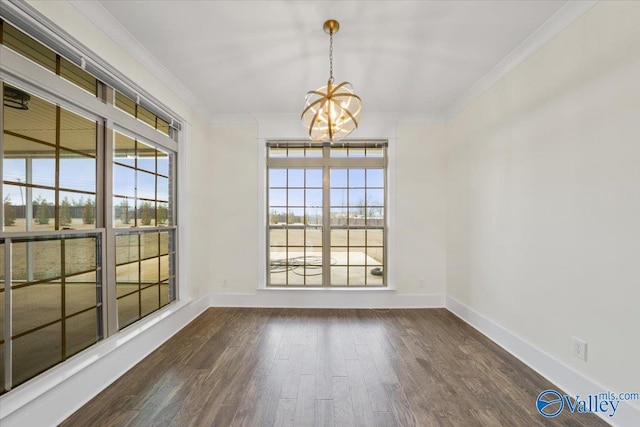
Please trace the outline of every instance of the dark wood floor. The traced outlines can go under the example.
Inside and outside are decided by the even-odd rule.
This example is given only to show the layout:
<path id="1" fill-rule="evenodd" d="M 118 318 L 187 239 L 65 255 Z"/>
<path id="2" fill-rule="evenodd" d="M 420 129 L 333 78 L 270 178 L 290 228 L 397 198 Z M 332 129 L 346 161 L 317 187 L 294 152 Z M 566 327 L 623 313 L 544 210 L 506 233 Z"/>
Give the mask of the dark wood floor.
<path id="1" fill-rule="evenodd" d="M 63 426 L 340 426 L 600 426 L 606 424 L 593 415 L 564 413 L 554 419 L 546 419 L 536 412 L 535 401 L 540 392 L 554 386 L 486 338 L 444 309 L 398 310 L 383 311 L 361 310 L 255 309 L 211 308 L 64 422 Z"/>

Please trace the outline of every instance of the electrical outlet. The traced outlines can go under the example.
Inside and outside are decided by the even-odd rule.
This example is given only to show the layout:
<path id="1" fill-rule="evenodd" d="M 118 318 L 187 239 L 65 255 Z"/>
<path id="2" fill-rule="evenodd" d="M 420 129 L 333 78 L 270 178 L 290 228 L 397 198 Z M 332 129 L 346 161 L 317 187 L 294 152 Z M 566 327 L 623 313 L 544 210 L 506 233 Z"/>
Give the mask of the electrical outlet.
<path id="1" fill-rule="evenodd" d="M 425 289 L 426 287 L 426 283 L 424 279 L 420 279 L 418 285 L 419 288 L 421 289 Z"/>
<path id="2" fill-rule="evenodd" d="M 223 278 L 222 281 L 222 286 L 223 288 L 227 288 L 228 286 L 228 280 L 227 278 Z"/>
<path id="3" fill-rule="evenodd" d="M 577 358 L 586 361 L 587 359 L 587 342 L 576 337 L 572 337 L 571 346 L 571 354 Z"/>

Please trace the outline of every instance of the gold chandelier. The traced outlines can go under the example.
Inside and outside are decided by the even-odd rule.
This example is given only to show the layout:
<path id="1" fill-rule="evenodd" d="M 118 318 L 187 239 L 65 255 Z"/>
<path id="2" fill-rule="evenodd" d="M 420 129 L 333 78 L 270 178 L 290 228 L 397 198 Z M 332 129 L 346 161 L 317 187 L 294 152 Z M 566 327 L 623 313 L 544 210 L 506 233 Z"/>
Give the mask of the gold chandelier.
<path id="1" fill-rule="evenodd" d="M 358 127 L 358 122 L 361 110 L 361 99 L 353 92 L 352 85 L 348 82 L 334 84 L 333 71 L 333 35 L 339 31 L 339 23 L 334 20 L 328 20 L 323 25 L 324 32 L 330 35 L 330 47 L 329 51 L 330 75 L 326 86 L 307 93 L 305 105 L 301 118 L 304 125 L 308 130 L 309 137 L 315 141 L 335 142 L 345 138 Z"/>

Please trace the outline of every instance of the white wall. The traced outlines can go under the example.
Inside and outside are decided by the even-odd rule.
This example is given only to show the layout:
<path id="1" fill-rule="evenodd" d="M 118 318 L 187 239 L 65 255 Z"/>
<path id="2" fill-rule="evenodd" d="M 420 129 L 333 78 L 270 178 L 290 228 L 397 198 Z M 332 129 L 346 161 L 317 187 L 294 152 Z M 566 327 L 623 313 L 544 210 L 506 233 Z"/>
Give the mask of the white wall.
<path id="1" fill-rule="evenodd" d="M 337 304 L 341 306 L 369 305 L 388 306 L 442 305 L 445 288 L 445 159 L 443 124 L 387 123 L 381 125 L 381 120 L 361 126 L 355 137 L 389 138 L 391 200 L 389 210 L 391 220 L 389 250 L 394 268 L 391 276 L 395 290 L 371 295 L 345 298 L 344 294 L 308 293 L 304 296 L 298 291 L 282 292 L 258 291 L 264 276 L 260 270 L 265 268 L 264 230 L 264 209 L 260 195 L 263 191 L 264 157 L 260 157 L 265 138 L 303 137 L 300 121 L 266 119 L 258 124 L 214 124 L 211 128 L 211 138 L 215 151 L 212 161 L 213 179 L 203 198 L 212 200 L 212 220 L 207 233 L 215 240 L 210 259 L 213 270 L 211 287 L 213 305 L 320 305 Z M 398 295 L 406 295 L 405 299 L 397 299 Z"/>
<path id="2" fill-rule="evenodd" d="M 640 2 L 600 2 L 521 64 L 446 125 L 448 166 L 447 185 L 447 294 L 547 354 L 611 391 L 639 391 L 640 379 L 640 138 Z M 572 335 L 588 341 L 588 362 L 570 356 L 570 342 Z M 597 390 L 579 390 L 584 394 Z"/>

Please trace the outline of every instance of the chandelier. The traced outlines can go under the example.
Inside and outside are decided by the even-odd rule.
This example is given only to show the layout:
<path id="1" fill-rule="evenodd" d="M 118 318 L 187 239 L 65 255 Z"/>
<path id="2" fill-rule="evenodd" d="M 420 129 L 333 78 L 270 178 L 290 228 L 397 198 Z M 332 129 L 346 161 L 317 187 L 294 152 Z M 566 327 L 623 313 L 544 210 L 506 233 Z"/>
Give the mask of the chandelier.
<path id="1" fill-rule="evenodd" d="M 358 127 L 358 121 L 361 110 L 361 99 L 354 92 L 349 82 L 334 84 L 333 69 L 333 35 L 339 31 L 339 23 L 334 20 L 327 20 L 323 26 L 324 32 L 330 35 L 329 64 L 330 76 L 326 85 L 316 90 L 307 92 L 305 106 L 301 118 L 304 125 L 308 130 L 309 137 L 315 141 L 335 142 L 345 138 Z"/>

